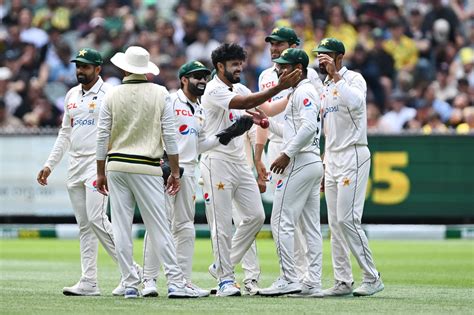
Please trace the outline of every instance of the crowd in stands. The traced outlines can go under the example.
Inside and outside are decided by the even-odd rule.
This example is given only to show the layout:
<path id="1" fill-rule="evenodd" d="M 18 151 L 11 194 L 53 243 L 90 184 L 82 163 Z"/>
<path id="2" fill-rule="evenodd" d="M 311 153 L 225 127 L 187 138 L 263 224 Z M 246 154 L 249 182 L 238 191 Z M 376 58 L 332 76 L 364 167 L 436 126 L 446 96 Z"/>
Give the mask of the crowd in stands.
<path id="1" fill-rule="evenodd" d="M 120 84 L 122 75 L 110 62 L 110 57 L 132 45 L 142 46 L 150 52 L 152 61 L 159 65 L 161 73 L 149 79 L 165 86 L 171 91 L 180 88 L 176 70 L 187 61 L 197 59 L 212 67 L 210 60 L 211 51 L 223 42 L 236 42 L 244 46 L 248 54 L 243 76 L 245 84 L 253 91 L 258 90 L 257 79 L 261 71 L 272 64 L 268 44 L 264 39 L 275 27 L 288 26 L 294 28 L 301 40 L 301 46 L 311 57 L 311 66 L 318 70 L 317 61 L 310 53 L 323 37 L 337 37 L 346 45 L 346 67 L 363 73 L 368 85 L 367 106 L 369 131 L 382 133 L 421 132 L 427 134 L 452 132 L 463 133 L 474 132 L 474 5 L 472 0 L 375 0 L 369 1 L 347 0 L 339 1 L 317 0 L 169 0 L 165 1 L 151 0 L 18 0 L 0 1 L 0 129 L 16 130 L 22 128 L 60 127 L 64 96 L 68 89 L 77 84 L 74 63 L 69 62 L 78 49 L 89 46 L 101 52 L 105 61 L 102 72 L 103 79 L 115 85 Z"/>

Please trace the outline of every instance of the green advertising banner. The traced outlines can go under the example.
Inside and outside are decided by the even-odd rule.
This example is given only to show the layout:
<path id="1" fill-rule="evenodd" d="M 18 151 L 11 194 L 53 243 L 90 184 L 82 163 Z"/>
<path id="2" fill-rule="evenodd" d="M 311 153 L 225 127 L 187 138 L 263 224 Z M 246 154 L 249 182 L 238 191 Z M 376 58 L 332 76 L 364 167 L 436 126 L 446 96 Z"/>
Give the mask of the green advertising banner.
<path id="1" fill-rule="evenodd" d="M 369 136 L 369 145 L 372 155 L 371 176 L 368 184 L 366 201 L 363 219 L 363 223 L 472 223 L 474 219 L 474 136 L 407 136 Z M 196 222 L 205 222 L 204 202 L 198 202 L 196 213 Z M 327 214 L 324 194 L 322 194 L 321 205 L 321 217 L 323 222 L 327 222 Z M 264 202 L 268 224 L 271 212 L 271 203 Z"/>

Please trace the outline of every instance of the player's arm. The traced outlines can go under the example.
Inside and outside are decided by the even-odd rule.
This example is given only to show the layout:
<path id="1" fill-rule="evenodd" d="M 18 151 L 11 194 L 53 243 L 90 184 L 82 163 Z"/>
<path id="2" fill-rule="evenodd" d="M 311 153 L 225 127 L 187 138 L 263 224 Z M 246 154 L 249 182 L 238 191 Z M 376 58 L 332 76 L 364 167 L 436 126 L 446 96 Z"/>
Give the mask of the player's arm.
<path id="1" fill-rule="evenodd" d="M 232 99 L 229 104 L 229 109 L 250 109 L 255 107 L 263 103 L 275 95 L 284 90 L 294 85 L 299 79 L 301 75 L 301 70 L 297 69 L 290 73 L 286 73 L 282 74 L 277 85 L 266 90 L 251 94 L 247 95 L 235 95 Z"/>
<path id="2" fill-rule="evenodd" d="M 62 159 L 65 153 L 69 150 L 70 144 L 70 137 L 72 128 L 70 116 L 67 107 L 68 94 L 65 99 L 64 111 L 61 128 L 60 129 L 56 140 L 52 150 L 48 158 L 43 167 L 39 172 L 37 176 L 37 180 L 39 184 L 44 186 L 48 184 L 47 179 L 56 166 Z"/>
<path id="3" fill-rule="evenodd" d="M 112 121 L 112 114 L 109 108 L 107 100 L 107 93 L 100 110 L 99 115 L 97 134 L 96 162 L 97 164 L 97 174 L 96 187 L 99 193 L 104 195 L 108 195 L 108 190 L 107 179 L 105 173 L 105 167 L 110 135 L 111 131 Z"/>
<path id="4" fill-rule="evenodd" d="M 171 171 L 171 174 L 167 182 L 167 192 L 171 195 L 175 195 L 180 189 L 180 183 L 179 152 L 178 143 L 176 135 L 175 118 L 174 113 L 173 106 L 171 106 L 169 94 L 165 96 L 165 105 L 162 112 L 161 122 L 162 134 L 163 141 L 167 151 L 167 154 Z"/>
<path id="5" fill-rule="evenodd" d="M 363 77 L 358 73 L 351 81 L 347 81 L 344 79 L 339 80 L 336 84 L 336 89 L 339 94 L 343 104 L 345 104 L 350 109 L 356 109 L 365 106 L 365 101 L 366 97 L 367 87 L 366 83 Z"/>

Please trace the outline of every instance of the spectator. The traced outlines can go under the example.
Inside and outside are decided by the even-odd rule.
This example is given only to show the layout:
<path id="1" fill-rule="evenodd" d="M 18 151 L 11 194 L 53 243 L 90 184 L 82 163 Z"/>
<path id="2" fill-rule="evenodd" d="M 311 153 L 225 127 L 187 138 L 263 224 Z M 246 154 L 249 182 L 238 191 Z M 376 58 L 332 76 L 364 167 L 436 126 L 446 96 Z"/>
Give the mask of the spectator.
<path id="1" fill-rule="evenodd" d="M 435 90 L 435 97 L 443 101 L 450 102 L 458 93 L 456 81 L 452 77 L 449 72 L 449 64 L 443 63 L 438 70 L 436 76 L 436 80 L 432 83 Z"/>
<path id="2" fill-rule="evenodd" d="M 351 57 L 357 42 L 357 33 L 354 27 L 348 22 L 342 7 L 337 4 L 330 7 L 329 12 L 329 20 L 326 32 L 325 37 L 331 37 L 336 38 L 344 43 L 345 49 L 346 50 L 345 55 L 347 59 Z"/>
<path id="3" fill-rule="evenodd" d="M 435 134 L 446 133 L 449 131 L 447 127 L 441 120 L 441 118 L 439 114 L 433 110 L 429 112 L 428 119 L 428 123 L 423 126 L 422 130 L 424 134 Z"/>
<path id="4" fill-rule="evenodd" d="M 12 88 L 12 84 L 10 84 L 10 78 L 12 77 L 12 73 L 10 69 L 6 67 L 0 67 L 0 98 L 3 104 L 4 110 L 8 116 L 13 114 L 17 108 L 21 105 L 22 99 L 20 95 Z"/>
<path id="5" fill-rule="evenodd" d="M 217 48 L 220 44 L 215 40 L 211 38 L 211 33 L 209 28 L 205 27 L 199 27 L 197 33 L 197 37 L 196 41 L 187 47 L 186 52 L 187 61 L 196 60 L 200 61 L 206 64 L 211 64 L 211 54 L 213 50 Z"/>
<path id="6" fill-rule="evenodd" d="M 47 0 L 46 5 L 38 9 L 35 14 L 32 23 L 36 27 L 41 28 L 45 30 L 49 30 L 52 26 L 62 31 L 68 30 L 70 26 L 70 10 L 66 6 L 62 6 L 58 0 Z"/>
<path id="7" fill-rule="evenodd" d="M 458 134 L 474 133 L 474 106 L 472 106 L 464 108 L 463 112 L 464 120 L 465 122 L 457 126 L 456 131 Z"/>
<path id="8" fill-rule="evenodd" d="M 391 54 L 395 62 L 395 70 L 400 71 L 412 72 L 416 65 L 418 61 L 418 50 L 414 41 L 405 35 L 404 34 L 404 28 L 402 22 L 399 20 L 395 20 L 390 22 L 389 26 L 391 38 L 385 41 L 384 46 L 385 50 L 390 54 Z"/>
<path id="9" fill-rule="evenodd" d="M 13 132 L 24 127 L 22 121 L 9 113 L 6 107 L 4 100 L 0 98 L 0 131 L 5 132 Z"/>
<path id="10" fill-rule="evenodd" d="M 390 133 L 399 133 L 403 130 L 405 125 L 411 120 L 415 118 L 416 114 L 416 110 L 413 108 L 406 107 L 405 104 L 407 100 L 407 96 L 403 92 L 397 91 L 390 96 L 391 111 L 388 112 L 381 117 L 380 122 L 384 127 L 384 131 Z"/>

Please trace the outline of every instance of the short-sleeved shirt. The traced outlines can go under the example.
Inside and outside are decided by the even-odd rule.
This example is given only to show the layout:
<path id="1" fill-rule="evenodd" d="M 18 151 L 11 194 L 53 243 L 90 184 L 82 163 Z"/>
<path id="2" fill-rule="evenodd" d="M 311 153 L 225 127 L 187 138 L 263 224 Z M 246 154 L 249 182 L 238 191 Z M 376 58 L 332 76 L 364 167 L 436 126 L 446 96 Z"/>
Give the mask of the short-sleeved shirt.
<path id="1" fill-rule="evenodd" d="M 238 95 L 246 95 L 251 94 L 250 90 L 242 84 L 234 84 L 230 87 L 220 80 L 217 75 L 207 84 L 204 94 L 201 98 L 201 106 L 205 109 L 206 117 L 206 123 L 204 127 L 204 132 L 208 135 L 214 135 L 233 124 L 237 118 L 244 114 L 244 110 L 233 109 L 229 109 L 229 105 L 232 99 Z M 220 144 L 212 150 L 208 151 L 204 154 L 210 157 L 227 161 L 239 164 L 246 164 L 246 156 L 244 148 L 244 143 L 242 137 L 236 137 L 226 146 Z"/>

